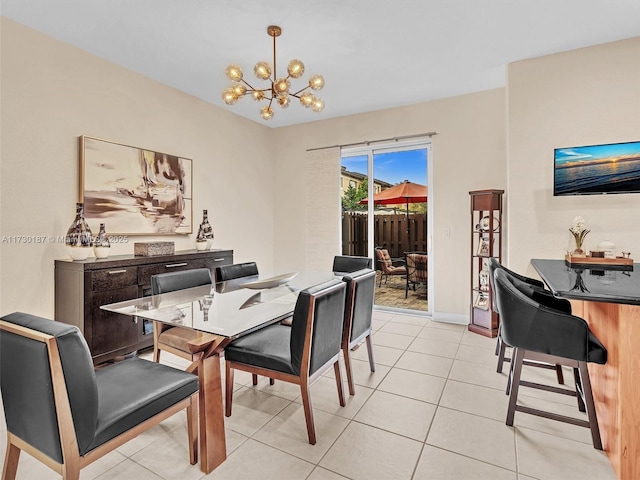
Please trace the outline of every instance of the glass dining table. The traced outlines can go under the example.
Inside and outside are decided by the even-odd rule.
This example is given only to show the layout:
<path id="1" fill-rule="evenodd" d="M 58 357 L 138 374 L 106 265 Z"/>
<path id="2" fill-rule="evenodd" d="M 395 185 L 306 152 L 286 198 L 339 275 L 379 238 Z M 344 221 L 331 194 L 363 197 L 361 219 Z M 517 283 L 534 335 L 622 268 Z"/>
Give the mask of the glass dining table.
<path id="1" fill-rule="evenodd" d="M 190 366 L 187 370 L 197 372 L 200 382 L 199 411 L 200 423 L 200 462 L 202 472 L 209 473 L 226 459 L 226 448 L 220 356 L 228 344 L 237 338 L 292 316 L 300 290 L 334 279 L 336 275 L 332 272 L 318 272 L 302 271 L 275 276 L 254 276 L 161 294 L 100 306 L 104 310 L 213 334 L 217 339 L 208 346 L 203 355 Z"/>

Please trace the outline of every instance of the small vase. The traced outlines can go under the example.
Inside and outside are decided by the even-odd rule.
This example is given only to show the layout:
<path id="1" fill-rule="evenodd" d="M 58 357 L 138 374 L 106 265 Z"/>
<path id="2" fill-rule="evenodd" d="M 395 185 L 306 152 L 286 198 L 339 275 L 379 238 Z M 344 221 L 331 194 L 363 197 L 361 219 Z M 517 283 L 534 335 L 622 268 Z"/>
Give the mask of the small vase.
<path id="1" fill-rule="evenodd" d="M 577 248 L 573 250 L 572 255 L 572 256 L 577 257 L 585 257 L 585 253 L 583 249 L 581 248 Z"/>
<path id="2" fill-rule="evenodd" d="M 196 248 L 199 250 L 210 249 L 213 243 L 214 235 L 212 228 L 208 220 L 208 212 L 205 208 L 203 211 L 203 220 L 199 227 L 199 228 L 196 240 Z M 199 245 L 203 243 L 205 245 Z"/>
<path id="3" fill-rule="evenodd" d="M 97 258 L 107 258 L 110 253 L 110 242 L 105 230 L 105 224 L 101 222 L 99 232 L 94 241 L 94 253 Z"/>
<path id="4" fill-rule="evenodd" d="M 67 231 L 65 239 L 68 254 L 70 255 L 73 260 L 84 260 L 88 257 L 92 250 L 92 233 L 84 217 L 84 207 L 83 203 L 76 203 L 76 217 L 74 221 Z"/>

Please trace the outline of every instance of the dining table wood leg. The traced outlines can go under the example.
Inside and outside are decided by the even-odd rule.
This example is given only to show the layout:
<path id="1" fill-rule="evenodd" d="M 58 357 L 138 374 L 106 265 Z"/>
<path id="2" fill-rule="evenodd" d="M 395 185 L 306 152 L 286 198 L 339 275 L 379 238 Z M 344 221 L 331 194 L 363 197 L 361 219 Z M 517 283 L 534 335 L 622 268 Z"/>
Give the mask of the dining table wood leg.
<path id="1" fill-rule="evenodd" d="M 222 388 L 220 358 L 218 354 L 214 354 L 199 360 L 198 375 L 200 383 L 199 393 L 200 441 L 200 452 L 201 470 L 205 473 L 209 473 L 226 460 L 226 445 Z"/>

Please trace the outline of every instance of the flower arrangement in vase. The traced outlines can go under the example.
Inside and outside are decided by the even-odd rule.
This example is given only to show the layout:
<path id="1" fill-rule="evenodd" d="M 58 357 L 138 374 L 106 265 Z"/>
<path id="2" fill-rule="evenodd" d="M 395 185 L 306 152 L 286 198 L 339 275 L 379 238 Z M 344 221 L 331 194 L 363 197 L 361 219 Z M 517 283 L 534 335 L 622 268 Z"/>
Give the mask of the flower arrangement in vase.
<path id="1" fill-rule="evenodd" d="M 585 253 L 582 247 L 586 236 L 591 230 L 585 228 L 585 222 L 582 216 L 577 216 L 574 218 L 573 225 L 569 229 L 574 238 L 576 248 L 573 250 L 572 255 L 578 257 L 586 257 Z"/>

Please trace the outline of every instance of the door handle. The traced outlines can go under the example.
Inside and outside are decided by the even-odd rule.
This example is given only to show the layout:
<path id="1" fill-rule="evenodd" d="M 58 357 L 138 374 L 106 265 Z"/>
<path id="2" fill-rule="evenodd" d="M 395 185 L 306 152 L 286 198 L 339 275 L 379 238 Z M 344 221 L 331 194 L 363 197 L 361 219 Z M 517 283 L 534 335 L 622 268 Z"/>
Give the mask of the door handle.
<path id="1" fill-rule="evenodd" d="M 186 262 L 182 263 L 170 264 L 165 265 L 165 268 L 172 268 L 184 266 L 186 266 L 189 264 Z"/>

